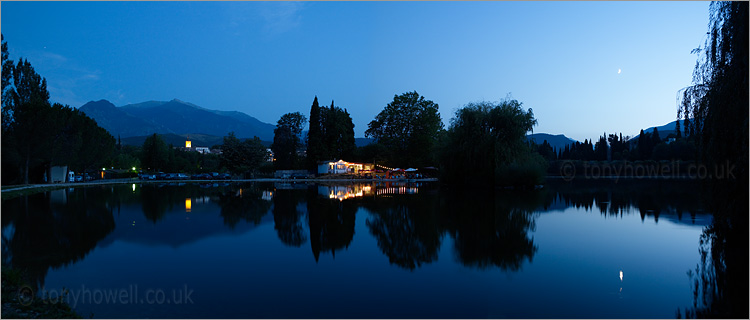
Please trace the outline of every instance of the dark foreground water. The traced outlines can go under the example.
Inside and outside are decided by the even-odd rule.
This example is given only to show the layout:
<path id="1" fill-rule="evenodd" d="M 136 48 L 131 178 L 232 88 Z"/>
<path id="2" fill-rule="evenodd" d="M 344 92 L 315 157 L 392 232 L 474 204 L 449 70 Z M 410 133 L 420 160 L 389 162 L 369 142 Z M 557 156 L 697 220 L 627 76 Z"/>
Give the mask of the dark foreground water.
<path id="1" fill-rule="evenodd" d="M 702 228 L 710 223 L 711 216 L 702 211 L 700 191 L 685 183 L 651 181 L 635 183 L 548 184 L 544 189 L 530 192 L 445 188 L 435 184 L 359 184 L 337 185 L 259 183 L 237 184 L 137 184 L 67 189 L 2 201 L 2 262 L 27 271 L 32 277 L 37 299 L 66 300 L 84 317 L 107 318 L 471 318 L 673 318 L 679 309 L 692 306 L 692 273 L 700 259 L 698 248 Z"/>

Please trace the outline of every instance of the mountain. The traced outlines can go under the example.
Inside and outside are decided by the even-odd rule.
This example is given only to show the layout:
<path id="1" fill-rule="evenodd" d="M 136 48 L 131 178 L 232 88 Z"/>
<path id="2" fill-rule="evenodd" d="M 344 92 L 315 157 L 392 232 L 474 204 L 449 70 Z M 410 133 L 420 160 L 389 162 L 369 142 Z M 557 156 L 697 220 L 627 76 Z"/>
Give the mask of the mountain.
<path id="1" fill-rule="evenodd" d="M 165 128 L 155 123 L 150 122 L 127 113 L 106 100 L 90 101 L 79 108 L 79 110 L 96 121 L 98 125 L 107 130 L 115 137 L 120 136 L 126 137 L 131 136 L 148 135 L 154 133 L 164 133 L 169 131 Z"/>
<path id="2" fill-rule="evenodd" d="M 644 133 L 650 133 L 654 131 L 654 128 L 658 128 L 659 135 L 661 139 L 665 139 L 668 135 L 672 134 L 676 134 L 676 125 L 677 121 L 683 121 L 681 120 L 676 120 L 661 126 L 655 127 L 651 127 L 647 129 L 644 129 Z M 639 137 L 639 133 L 632 138 L 630 140 L 636 139 Z"/>
<path id="3" fill-rule="evenodd" d="M 565 145 L 571 144 L 577 142 L 577 141 L 567 137 L 563 134 L 553 135 L 545 133 L 535 133 L 526 136 L 529 141 L 533 141 L 538 144 L 542 144 L 545 140 L 554 148 L 559 150 L 565 147 Z"/>
<path id="4" fill-rule="evenodd" d="M 170 101 L 150 101 L 117 107 L 105 100 L 87 103 L 79 109 L 95 120 L 102 127 L 108 130 L 113 136 L 130 137 L 147 136 L 154 133 L 182 135 L 191 134 L 198 134 L 221 137 L 225 136 L 230 132 L 234 132 L 238 138 L 250 138 L 257 136 L 265 141 L 272 141 L 274 125 L 262 122 L 257 119 L 242 112 L 211 110 L 181 100 L 175 99 Z"/>

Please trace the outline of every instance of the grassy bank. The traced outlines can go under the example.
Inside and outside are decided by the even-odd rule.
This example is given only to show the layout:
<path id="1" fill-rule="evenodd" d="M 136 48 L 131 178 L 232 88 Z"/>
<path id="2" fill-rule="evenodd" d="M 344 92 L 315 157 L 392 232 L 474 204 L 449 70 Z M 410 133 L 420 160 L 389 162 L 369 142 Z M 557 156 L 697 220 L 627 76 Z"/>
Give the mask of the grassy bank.
<path id="1" fill-rule="evenodd" d="M 2 266 L 2 318 L 41 319 L 61 319 L 82 318 L 67 303 L 60 301 L 56 303 L 52 303 L 42 298 L 35 296 L 34 286 L 29 285 L 28 279 L 23 271 L 13 269 L 7 266 Z"/>

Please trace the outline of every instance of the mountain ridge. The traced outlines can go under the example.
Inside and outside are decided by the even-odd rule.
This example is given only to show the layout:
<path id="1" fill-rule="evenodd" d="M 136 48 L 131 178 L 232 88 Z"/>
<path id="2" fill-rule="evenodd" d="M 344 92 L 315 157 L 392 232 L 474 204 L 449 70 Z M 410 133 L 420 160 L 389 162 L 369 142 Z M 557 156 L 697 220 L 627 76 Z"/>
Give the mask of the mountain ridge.
<path id="1" fill-rule="evenodd" d="M 154 133 L 161 134 L 201 134 L 222 137 L 233 131 L 238 138 L 250 138 L 257 136 L 266 141 L 272 140 L 274 125 L 263 122 L 249 115 L 239 111 L 230 111 L 212 110 L 187 102 L 177 99 L 167 101 L 157 101 L 153 100 L 117 107 L 107 100 L 91 101 L 82 106 L 78 109 L 93 119 L 102 127 L 107 130 L 113 135 L 127 138 L 150 135 Z"/>

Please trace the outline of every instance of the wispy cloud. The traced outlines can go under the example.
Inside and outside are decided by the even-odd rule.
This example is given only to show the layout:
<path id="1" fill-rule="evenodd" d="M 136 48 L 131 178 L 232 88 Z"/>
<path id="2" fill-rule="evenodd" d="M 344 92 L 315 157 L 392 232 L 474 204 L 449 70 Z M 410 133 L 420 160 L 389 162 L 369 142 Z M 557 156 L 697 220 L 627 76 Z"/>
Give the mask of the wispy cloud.
<path id="1" fill-rule="evenodd" d="M 301 12 L 306 6 L 305 2 L 227 2 L 226 7 L 228 25 L 234 35 L 243 35 L 247 29 L 260 26 L 261 31 L 266 35 L 273 36 L 287 32 L 299 26 L 302 20 Z"/>
<path id="2" fill-rule="evenodd" d="M 115 104 L 116 105 L 120 105 L 124 102 L 125 96 L 120 88 L 119 90 L 114 90 L 108 91 L 105 95 L 105 99 Z"/>
<path id="3" fill-rule="evenodd" d="M 299 26 L 301 22 L 301 12 L 304 8 L 305 4 L 304 2 L 269 2 L 263 4 L 260 9 L 260 15 L 264 21 L 263 31 L 271 35 L 274 35 L 286 32 Z"/>
<path id="4" fill-rule="evenodd" d="M 47 79 L 48 87 L 50 94 L 51 101 L 69 105 L 75 107 L 79 107 L 90 99 L 87 97 L 81 97 L 76 93 L 88 91 L 85 88 L 93 85 L 101 79 L 102 72 L 80 65 L 73 59 L 68 58 L 64 55 L 53 52 L 45 48 L 44 50 L 37 50 L 29 52 L 27 58 L 39 73 Z"/>
<path id="5" fill-rule="evenodd" d="M 48 62 L 57 63 L 64 63 L 68 61 L 68 59 L 64 56 L 51 52 L 47 51 L 43 51 L 39 53 L 39 55 L 40 60 L 43 60 Z"/>

